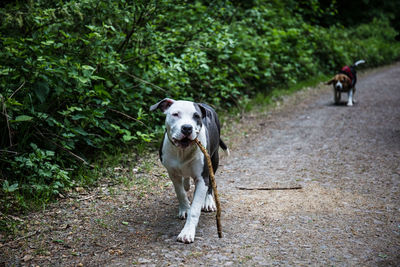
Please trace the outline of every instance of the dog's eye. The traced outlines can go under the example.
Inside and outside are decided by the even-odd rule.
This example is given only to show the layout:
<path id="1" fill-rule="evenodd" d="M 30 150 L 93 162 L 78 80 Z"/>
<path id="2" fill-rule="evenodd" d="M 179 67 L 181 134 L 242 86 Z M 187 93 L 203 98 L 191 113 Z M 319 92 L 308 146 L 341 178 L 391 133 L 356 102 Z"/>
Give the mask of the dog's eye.
<path id="1" fill-rule="evenodd" d="M 200 115 L 198 113 L 194 113 L 193 117 L 196 119 L 200 119 Z"/>
<path id="2" fill-rule="evenodd" d="M 175 117 L 179 117 L 179 113 L 177 112 L 171 114 L 173 115 L 171 116 Z"/>

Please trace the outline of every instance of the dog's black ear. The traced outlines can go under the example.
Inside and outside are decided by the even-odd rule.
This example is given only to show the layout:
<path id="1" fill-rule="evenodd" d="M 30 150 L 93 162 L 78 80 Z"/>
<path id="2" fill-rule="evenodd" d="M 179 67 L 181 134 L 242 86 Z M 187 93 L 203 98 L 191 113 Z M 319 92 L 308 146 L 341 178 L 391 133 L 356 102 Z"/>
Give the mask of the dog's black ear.
<path id="1" fill-rule="evenodd" d="M 175 100 L 167 98 L 164 99 L 155 104 L 150 107 L 150 111 L 155 111 L 153 110 L 159 109 L 164 113 L 175 101 Z"/>
<path id="2" fill-rule="evenodd" d="M 203 118 L 205 118 L 207 116 L 207 112 L 209 112 L 209 110 L 208 110 L 206 105 L 199 103 L 198 104 L 198 105 L 200 109 L 202 117 Z"/>

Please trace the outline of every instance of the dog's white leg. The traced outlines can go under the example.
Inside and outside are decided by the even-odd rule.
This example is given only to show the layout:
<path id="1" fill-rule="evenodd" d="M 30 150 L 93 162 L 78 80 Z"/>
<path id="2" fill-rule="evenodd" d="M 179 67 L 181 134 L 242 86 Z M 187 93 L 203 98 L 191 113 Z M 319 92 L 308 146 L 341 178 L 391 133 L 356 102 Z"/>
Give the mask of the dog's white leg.
<path id="1" fill-rule="evenodd" d="M 190 208 L 190 203 L 187 196 L 185 189 L 183 185 L 183 178 L 179 176 L 174 176 L 170 174 L 170 177 L 174 185 L 175 190 L 179 203 L 179 210 L 178 217 L 182 219 L 185 219 Z"/>
<path id="2" fill-rule="evenodd" d="M 348 95 L 348 99 L 347 106 L 353 106 L 353 89 L 350 89 Z"/>
<path id="3" fill-rule="evenodd" d="M 188 213 L 188 216 L 184 227 L 179 235 L 178 234 L 177 240 L 184 243 L 190 243 L 194 242 L 196 228 L 198 223 L 201 212 L 201 208 L 204 202 L 205 196 L 206 198 L 207 188 L 202 177 L 201 179 L 196 179 L 196 186 L 193 201 Z"/>
<path id="4" fill-rule="evenodd" d="M 210 194 L 207 192 L 202 208 L 202 211 L 211 212 L 217 211 L 216 210 L 216 205 L 214 201 L 214 199 L 212 193 Z"/>

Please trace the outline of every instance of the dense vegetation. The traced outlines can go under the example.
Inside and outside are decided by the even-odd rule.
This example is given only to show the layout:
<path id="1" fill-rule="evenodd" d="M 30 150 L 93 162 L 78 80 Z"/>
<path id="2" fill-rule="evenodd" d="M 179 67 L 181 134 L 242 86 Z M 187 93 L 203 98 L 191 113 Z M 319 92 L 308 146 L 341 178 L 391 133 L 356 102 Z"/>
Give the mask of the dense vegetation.
<path id="1" fill-rule="evenodd" d="M 250 97 L 259 92 L 267 93 L 273 88 L 289 85 L 316 75 L 333 72 L 343 65 L 352 63 L 357 59 L 365 59 L 370 67 L 398 60 L 400 53 L 399 45 L 395 40 L 397 33 L 391 24 L 400 9 L 398 4 L 377 8 L 371 4 L 365 11 L 367 20 L 353 21 L 341 13 L 341 1 L 236 1 L 186 1 L 166 0 L 162 1 L 70 0 L 3 1 L 0 13 L 0 204 L 5 212 L 15 203 L 24 204 L 27 197 L 46 202 L 63 190 L 75 185 L 87 175 L 81 169 L 99 160 L 99 155 L 116 152 L 120 147 L 133 147 L 140 150 L 158 134 L 162 132 L 160 116 L 148 112 L 149 106 L 165 96 L 207 102 L 220 109 L 240 105 L 243 98 Z M 354 18 L 362 16 L 357 8 Z M 369 1 L 351 1 L 362 3 Z"/>

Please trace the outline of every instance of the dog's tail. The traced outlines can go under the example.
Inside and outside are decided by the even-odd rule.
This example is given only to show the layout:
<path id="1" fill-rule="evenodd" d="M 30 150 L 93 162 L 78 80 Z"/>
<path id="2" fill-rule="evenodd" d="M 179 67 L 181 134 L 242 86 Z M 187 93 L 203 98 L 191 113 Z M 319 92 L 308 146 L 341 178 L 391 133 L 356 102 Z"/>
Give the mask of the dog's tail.
<path id="1" fill-rule="evenodd" d="M 361 64 L 364 64 L 365 62 L 365 60 L 359 60 L 355 62 L 352 66 L 353 67 L 355 67 Z"/>
<path id="2" fill-rule="evenodd" d="M 227 157 L 228 156 L 230 155 L 230 152 L 227 146 L 222 140 L 223 139 L 220 139 L 219 144 L 219 145 L 224 151 Z"/>

